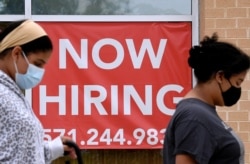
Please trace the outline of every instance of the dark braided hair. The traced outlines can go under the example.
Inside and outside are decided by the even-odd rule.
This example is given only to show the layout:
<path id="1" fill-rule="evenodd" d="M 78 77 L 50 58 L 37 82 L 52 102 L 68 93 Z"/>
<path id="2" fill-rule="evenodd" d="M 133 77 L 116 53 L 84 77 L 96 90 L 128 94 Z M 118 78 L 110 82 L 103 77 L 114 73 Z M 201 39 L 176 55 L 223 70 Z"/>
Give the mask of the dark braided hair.
<path id="1" fill-rule="evenodd" d="M 199 83 L 200 82 L 206 82 L 210 79 L 212 75 L 219 71 L 223 71 L 224 73 L 225 78 L 230 78 L 233 74 L 237 74 L 250 68 L 250 59 L 248 55 L 241 50 L 235 46 L 229 43 L 223 42 L 219 42 L 218 40 L 218 36 L 215 32 L 211 37 L 205 36 L 203 40 L 200 43 L 200 45 L 195 46 L 191 48 L 189 52 L 190 56 L 188 60 L 188 63 L 190 67 L 194 69 L 194 73 Z"/>

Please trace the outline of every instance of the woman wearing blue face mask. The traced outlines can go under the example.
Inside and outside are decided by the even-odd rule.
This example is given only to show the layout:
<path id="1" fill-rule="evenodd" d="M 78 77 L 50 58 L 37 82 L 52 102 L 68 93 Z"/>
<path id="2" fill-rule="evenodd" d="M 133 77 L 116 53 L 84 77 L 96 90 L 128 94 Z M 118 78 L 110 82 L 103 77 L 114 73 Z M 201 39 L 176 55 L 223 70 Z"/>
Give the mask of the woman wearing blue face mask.
<path id="1" fill-rule="evenodd" d="M 52 52 L 52 44 L 50 39 L 42 28 L 34 22 L 30 20 L 25 20 L 12 23 L 4 30 L 0 34 L 0 130 L 0 164 L 42 164 L 49 163 L 53 160 L 63 155 L 65 151 L 69 151 L 72 158 L 76 158 L 75 151 L 62 143 L 72 139 L 62 136 L 48 142 L 43 140 L 44 136 L 42 125 L 36 117 L 21 90 L 33 88 L 41 81 L 44 73 L 44 65 L 48 62 Z"/>
<path id="2" fill-rule="evenodd" d="M 237 135 L 233 131 L 219 116 L 216 111 L 216 106 L 232 106 L 240 99 L 241 93 L 241 85 L 245 78 L 250 66 L 249 56 L 233 45 L 225 42 L 219 42 L 216 33 L 211 37 L 205 37 L 201 44 L 193 47 L 190 50 L 190 56 L 188 60 L 188 64 L 194 70 L 194 74 L 197 79 L 197 83 L 193 89 L 185 95 L 184 99 L 177 104 L 176 110 L 168 125 L 165 136 L 163 151 L 163 156 L 164 164 L 244 164 L 244 148 L 243 144 Z"/>

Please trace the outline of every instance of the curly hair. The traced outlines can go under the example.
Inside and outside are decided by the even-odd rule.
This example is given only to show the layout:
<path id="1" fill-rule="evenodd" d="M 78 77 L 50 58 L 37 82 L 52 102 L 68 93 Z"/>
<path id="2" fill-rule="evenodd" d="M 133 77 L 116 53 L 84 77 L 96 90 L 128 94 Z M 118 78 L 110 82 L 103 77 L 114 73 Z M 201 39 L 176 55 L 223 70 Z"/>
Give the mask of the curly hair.
<path id="1" fill-rule="evenodd" d="M 209 81 L 212 75 L 219 71 L 223 71 L 224 73 L 225 78 L 230 78 L 233 74 L 237 74 L 245 70 L 249 69 L 250 65 L 250 59 L 248 55 L 238 48 L 232 44 L 226 42 L 222 42 L 218 41 L 218 36 L 215 32 L 211 37 L 205 36 L 203 40 L 200 43 L 200 45 L 193 46 L 190 50 L 189 53 L 190 55 L 188 59 L 188 63 L 190 67 L 194 69 L 194 73 L 196 77 L 198 82 L 204 82 Z"/>

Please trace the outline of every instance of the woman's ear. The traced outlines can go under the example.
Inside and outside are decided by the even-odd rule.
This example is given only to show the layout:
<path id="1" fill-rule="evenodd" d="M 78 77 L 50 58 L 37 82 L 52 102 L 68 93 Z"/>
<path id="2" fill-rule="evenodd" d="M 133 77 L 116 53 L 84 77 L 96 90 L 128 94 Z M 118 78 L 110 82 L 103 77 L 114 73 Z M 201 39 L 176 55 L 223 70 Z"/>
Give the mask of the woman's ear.
<path id="1" fill-rule="evenodd" d="M 218 83 L 221 84 L 223 80 L 224 74 L 224 72 L 223 71 L 219 71 L 215 74 L 215 78 Z"/>
<path id="2" fill-rule="evenodd" d="M 22 48 L 20 46 L 16 46 L 12 49 L 11 54 L 11 55 L 15 62 L 19 59 L 18 58 L 22 56 Z"/>

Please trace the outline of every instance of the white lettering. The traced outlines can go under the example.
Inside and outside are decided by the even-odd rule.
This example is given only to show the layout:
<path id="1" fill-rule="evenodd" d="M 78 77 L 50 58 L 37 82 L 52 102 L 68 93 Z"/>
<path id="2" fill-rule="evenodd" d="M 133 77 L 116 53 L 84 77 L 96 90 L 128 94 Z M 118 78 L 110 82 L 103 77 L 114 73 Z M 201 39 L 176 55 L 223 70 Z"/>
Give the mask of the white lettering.
<path id="1" fill-rule="evenodd" d="M 167 106 L 166 101 L 164 97 L 170 92 L 176 91 L 174 92 L 180 93 L 183 91 L 183 87 L 179 85 L 173 84 L 169 84 L 162 87 L 154 94 L 152 85 L 145 85 L 144 92 L 144 96 L 136 90 L 135 86 L 131 85 L 124 85 L 122 91 L 118 92 L 118 85 L 111 85 L 110 92 L 110 97 L 108 97 L 108 92 L 106 88 L 100 85 L 85 85 L 83 86 L 83 109 L 79 109 L 79 101 L 80 103 L 79 98 L 79 85 L 73 85 L 69 88 L 64 85 L 59 85 L 58 94 L 53 96 L 48 96 L 46 90 L 46 85 L 39 85 L 40 99 L 40 115 L 47 115 L 48 111 L 47 103 L 59 103 L 58 112 L 59 115 L 66 115 L 66 89 L 68 88 L 67 93 L 71 93 L 71 102 L 69 101 L 67 102 L 69 107 L 71 107 L 71 115 L 79 115 L 79 110 L 81 110 L 84 115 L 92 115 L 95 108 L 99 114 L 104 116 L 107 115 L 132 115 L 131 111 L 139 110 L 142 115 L 153 115 L 154 110 L 158 110 L 166 115 L 173 115 L 176 109 L 172 109 Z M 179 102 L 183 97 L 173 97 L 172 102 L 175 104 Z M 135 108 L 132 104 L 132 99 L 134 102 L 138 108 Z M 110 104 L 108 108 L 105 104 L 108 100 Z M 155 106 L 152 102 L 156 102 Z M 54 108 L 50 110 L 55 110 Z"/>
<path id="2" fill-rule="evenodd" d="M 100 68 L 105 69 L 114 69 L 118 67 L 122 62 L 124 57 L 124 51 L 122 45 L 117 40 L 106 38 L 108 39 L 102 39 L 100 40 L 94 45 L 92 53 L 94 63 Z M 112 62 L 110 63 L 106 63 L 101 60 L 100 55 L 100 50 L 104 45 L 109 45 L 113 46 L 116 50 L 117 51 L 117 55 L 116 59 Z M 110 54 L 105 54 L 108 55 Z"/>
<path id="3" fill-rule="evenodd" d="M 97 85 L 85 85 L 84 88 L 84 115 L 91 115 L 91 104 L 95 105 L 96 109 L 99 111 L 100 115 L 108 115 L 108 114 L 105 109 L 102 103 L 106 98 L 107 96 L 107 92 L 104 87 Z M 92 97 L 91 93 L 94 92 L 98 92 L 100 96 Z"/>
<path id="4" fill-rule="evenodd" d="M 133 39 L 126 39 L 127 46 L 129 50 L 129 53 L 131 57 L 134 68 L 137 69 L 141 68 L 142 62 L 147 51 L 152 65 L 152 68 L 159 68 L 161 63 L 162 59 L 165 49 L 167 43 L 167 39 L 161 39 L 160 42 L 158 50 L 156 55 L 155 53 L 152 46 L 150 39 L 144 39 L 140 48 L 138 54 L 136 54 L 136 50 Z"/>
<path id="5" fill-rule="evenodd" d="M 78 112 L 79 106 L 78 91 L 78 86 L 76 85 L 72 85 L 71 88 L 72 92 L 71 90 L 71 107 L 72 113 L 70 114 L 74 115 L 78 115 L 79 114 Z"/>
<path id="6" fill-rule="evenodd" d="M 50 102 L 57 103 L 59 103 L 59 115 L 65 115 L 66 113 L 66 104 L 65 106 L 66 100 L 66 91 L 65 86 L 59 85 L 59 92 L 58 96 L 47 96 L 46 93 L 46 87 L 45 85 L 41 85 L 39 86 L 40 90 L 40 96 L 39 94 L 40 105 L 40 115 L 46 115 L 47 113 L 47 106 L 46 104 Z"/>
<path id="7" fill-rule="evenodd" d="M 125 85 L 124 88 L 124 114 L 127 115 L 131 115 L 131 99 L 132 97 L 139 108 L 143 115 L 152 115 L 152 86 L 150 85 L 146 85 L 145 88 L 145 96 L 144 94 L 145 99 L 145 103 L 143 103 L 143 102 L 139 95 L 136 91 L 134 87 L 130 85 Z"/>
<path id="8" fill-rule="evenodd" d="M 167 85 L 161 88 L 158 93 L 156 98 L 157 104 L 158 107 L 161 112 L 167 115 L 173 115 L 175 111 L 175 109 L 171 109 L 166 106 L 164 102 L 164 97 L 167 93 L 167 92 L 171 91 L 175 91 L 179 93 L 183 90 L 183 87 L 179 85 L 171 84 L 173 85 Z M 173 103 L 178 103 L 181 99 L 181 97 L 174 97 L 173 99 Z"/>
<path id="9" fill-rule="evenodd" d="M 118 86 L 112 85 L 111 88 L 111 115 L 118 115 L 118 100 L 119 102 L 118 97 Z"/>
<path id="10" fill-rule="evenodd" d="M 105 38 L 98 41 L 93 45 L 92 52 L 92 57 L 94 64 L 98 67 L 102 69 L 106 69 L 108 70 L 115 69 L 121 65 L 124 59 L 124 48 L 122 44 L 118 41 L 114 39 L 110 38 Z M 160 67 L 167 43 L 167 39 L 160 39 L 160 43 L 156 52 L 154 50 L 150 39 L 143 39 L 141 45 L 138 49 L 138 53 L 136 52 L 136 48 L 133 39 L 126 39 L 126 45 L 128 49 L 132 64 L 135 69 L 140 69 L 146 54 L 148 54 L 153 69 L 157 69 Z M 66 61 L 67 53 L 71 57 L 73 61 L 79 69 L 87 69 L 89 60 L 88 59 L 88 39 L 81 39 L 80 54 L 77 53 L 77 52 L 71 43 L 69 39 L 59 39 L 59 69 L 67 69 L 67 59 Z M 101 59 L 100 55 L 100 51 L 102 47 L 107 45 L 113 46 L 116 51 L 116 58 L 111 62 L 105 62 Z M 109 55 L 108 53 L 104 55 Z"/>
<path id="11" fill-rule="evenodd" d="M 70 39 L 60 39 L 59 42 L 59 68 L 62 69 L 66 69 L 67 66 L 66 61 L 67 63 L 66 56 L 68 50 L 68 53 L 72 58 L 76 65 L 79 69 L 86 69 L 88 66 L 88 43 L 87 39 L 81 39 L 81 55 L 78 54 L 69 40 Z"/>

